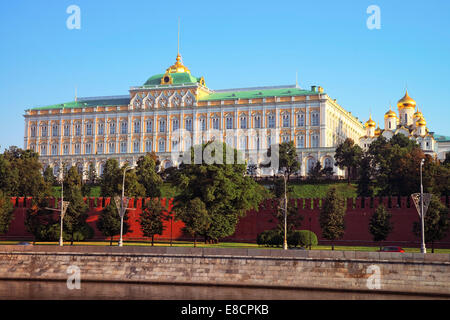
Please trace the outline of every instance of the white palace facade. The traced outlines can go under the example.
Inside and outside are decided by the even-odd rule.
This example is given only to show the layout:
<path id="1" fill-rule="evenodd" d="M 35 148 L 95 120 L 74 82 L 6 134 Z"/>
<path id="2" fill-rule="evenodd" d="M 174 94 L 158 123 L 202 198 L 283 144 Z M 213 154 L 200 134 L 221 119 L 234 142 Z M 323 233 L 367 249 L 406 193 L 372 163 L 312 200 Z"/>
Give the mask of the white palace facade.
<path id="1" fill-rule="evenodd" d="M 247 88 L 214 91 L 208 88 L 203 77 L 194 77 L 183 64 L 179 53 L 175 64 L 169 67 L 165 73 L 152 76 L 141 86 L 129 88 L 129 95 L 108 97 L 79 98 L 72 102 L 28 109 L 25 113 L 25 126 L 24 147 L 38 152 L 44 167 L 52 166 L 56 176 L 62 167 L 76 166 L 85 173 L 90 165 L 94 165 L 100 175 L 108 158 L 116 158 L 122 166 L 126 161 L 134 165 L 140 156 L 148 152 L 155 152 L 161 161 L 161 167 L 166 168 L 178 164 L 174 153 L 189 149 L 193 145 L 214 139 L 221 139 L 229 145 L 244 152 L 250 162 L 260 162 L 260 157 L 251 156 L 265 150 L 271 145 L 289 141 L 294 142 L 301 165 L 300 175 L 304 176 L 319 160 L 323 167 L 333 167 L 335 175 L 343 176 L 344 172 L 334 165 L 334 154 L 336 146 L 348 137 L 356 142 L 366 134 L 364 126 L 358 119 L 327 95 L 319 85 L 306 90 L 295 85 L 287 86 Z M 272 172 L 262 170 L 261 175 L 272 174 Z"/>

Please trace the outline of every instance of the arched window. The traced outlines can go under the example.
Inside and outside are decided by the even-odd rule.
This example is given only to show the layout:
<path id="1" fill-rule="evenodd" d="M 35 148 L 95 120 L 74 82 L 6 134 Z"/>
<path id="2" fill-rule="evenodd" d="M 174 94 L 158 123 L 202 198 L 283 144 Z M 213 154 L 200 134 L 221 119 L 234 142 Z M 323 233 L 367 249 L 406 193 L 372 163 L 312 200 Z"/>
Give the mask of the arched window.
<path id="1" fill-rule="evenodd" d="M 240 118 L 240 128 L 242 129 L 246 129 L 247 127 L 247 117 L 244 116 Z"/>
<path id="2" fill-rule="evenodd" d="M 102 176 L 104 172 L 105 164 L 102 162 L 99 167 L 99 176 Z"/>
<path id="3" fill-rule="evenodd" d="M 254 117 L 254 128 L 261 128 L 261 117 L 258 115 Z"/>
<path id="4" fill-rule="evenodd" d="M 127 142 L 121 142 L 120 145 L 120 152 L 123 153 L 127 153 Z"/>
<path id="5" fill-rule="evenodd" d="M 218 118 L 214 118 L 213 120 L 212 118 L 213 129 L 215 130 L 219 130 L 220 128 L 219 123 L 220 125 L 220 123 Z"/>
<path id="6" fill-rule="evenodd" d="M 287 128 L 288 127 L 290 126 L 290 121 L 289 114 L 286 114 L 282 116 L 283 122 L 283 127 Z"/>
<path id="7" fill-rule="evenodd" d="M 159 146 L 158 151 L 161 152 L 165 152 L 165 141 L 164 139 L 160 139 L 159 141 L 158 148 Z"/>
<path id="8" fill-rule="evenodd" d="M 297 148 L 304 148 L 304 136 L 300 135 L 301 136 L 297 136 Z"/>
<path id="9" fill-rule="evenodd" d="M 298 114 L 297 115 L 297 126 L 303 126 L 305 125 L 304 118 L 304 114 L 302 113 Z"/>
<path id="10" fill-rule="evenodd" d="M 167 131 L 165 130 L 166 128 L 166 123 L 165 119 L 160 119 L 159 122 L 159 132 L 163 133 L 163 132 Z"/>
<path id="11" fill-rule="evenodd" d="M 121 124 L 121 134 L 127 134 L 128 132 L 128 123 L 125 121 L 124 120 Z"/>
<path id="12" fill-rule="evenodd" d="M 179 122 L 177 118 L 173 118 L 175 119 L 172 119 L 172 131 L 175 131 L 179 129 Z"/>
<path id="13" fill-rule="evenodd" d="M 109 145 L 109 153 L 111 154 L 115 153 L 115 144 L 114 142 L 110 142 Z"/>
<path id="14" fill-rule="evenodd" d="M 172 162 L 169 160 L 165 162 L 164 167 L 166 169 L 172 167 Z"/>
<path id="15" fill-rule="evenodd" d="M 269 115 L 268 118 L 268 128 L 275 128 L 275 116 L 273 115 Z"/>
<path id="16" fill-rule="evenodd" d="M 91 136 L 92 134 L 92 125 L 91 123 L 87 123 L 86 126 L 86 135 Z"/>
<path id="17" fill-rule="evenodd" d="M 110 134 L 115 134 L 115 130 L 116 126 L 115 122 L 111 122 L 110 125 Z"/>
<path id="18" fill-rule="evenodd" d="M 57 155 L 58 153 L 58 146 L 57 144 L 53 144 L 52 147 L 52 155 Z"/>
<path id="19" fill-rule="evenodd" d="M 172 145 L 171 150 L 174 151 L 179 151 L 179 140 L 177 139 L 172 139 Z"/>
<path id="20" fill-rule="evenodd" d="M 151 140 L 147 140 L 145 143 L 145 152 L 151 152 L 152 150 L 152 142 Z"/>
<path id="21" fill-rule="evenodd" d="M 312 171 L 311 170 L 315 167 L 316 163 L 316 160 L 313 158 L 309 158 L 307 161 L 307 171 L 308 173 Z"/>
<path id="22" fill-rule="evenodd" d="M 134 121 L 134 133 L 140 133 L 140 121 Z"/>
<path id="23" fill-rule="evenodd" d="M 188 131 L 192 131 L 192 119 L 188 118 L 186 119 L 185 120 L 185 129 Z"/>
<path id="24" fill-rule="evenodd" d="M 312 113 L 311 120 L 311 125 L 314 126 L 318 126 L 319 124 L 319 113 L 315 112 L 316 113 Z"/>
<path id="25" fill-rule="evenodd" d="M 152 131 L 152 122 L 151 120 L 147 120 L 146 123 L 146 131 L 147 133 L 151 133 Z"/>
<path id="26" fill-rule="evenodd" d="M 104 150 L 103 149 L 103 143 L 98 143 L 97 146 L 97 153 L 99 154 L 103 154 Z"/>
<path id="27" fill-rule="evenodd" d="M 201 118 L 199 121 L 199 128 L 201 131 L 205 131 L 206 129 L 206 120 L 205 118 Z"/>
<path id="28" fill-rule="evenodd" d="M 233 129 L 233 118 L 231 117 L 227 117 L 226 120 L 226 129 Z"/>
<path id="29" fill-rule="evenodd" d="M 139 153 L 140 151 L 140 142 L 138 141 L 134 141 L 133 146 L 133 152 L 135 153 Z"/>
<path id="30" fill-rule="evenodd" d="M 324 163 L 324 167 L 327 168 L 332 168 L 333 166 L 333 162 L 331 158 L 330 157 L 326 157 L 328 158 L 325 158 Z"/>

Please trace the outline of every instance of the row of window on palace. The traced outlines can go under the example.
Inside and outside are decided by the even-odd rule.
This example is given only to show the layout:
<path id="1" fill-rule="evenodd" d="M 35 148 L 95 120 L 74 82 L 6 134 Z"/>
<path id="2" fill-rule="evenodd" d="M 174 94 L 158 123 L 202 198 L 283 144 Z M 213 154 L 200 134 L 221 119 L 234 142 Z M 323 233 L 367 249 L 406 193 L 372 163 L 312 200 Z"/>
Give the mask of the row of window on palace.
<path id="1" fill-rule="evenodd" d="M 128 121 L 121 121 L 119 125 L 120 127 L 118 132 L 116 122 L 110 122 L 107 129 L 109 134 L 129 134 Z M 286 128 L 291 127 L 290 114 L 284 114 L 281 118 L 281 127 Z M 242 129 L 246 129 L 250 128 L 247 116 L 241 116 L 239 120 L 238 128 Z M 318 126 L 320 123 L 319 112 L 311 113 L 311 126 Z M 162 133 L 168 131 L 167 126 L 166 119 L 159 119 L 158 131 Z M 299 128 L 305 126 L 305 118 L 304 114 L 298 114 L 296 118 L 296 124 Z M 253 129 L 262 128 L 261 116 L 253 116 Z M 198 120 L 198 129 L 204 132 L 207 128 L 207 121 L 205 117 Z M 94 132 L 93 124 L 89 122 L 85 124 L 85 135 L 92 136 Z M 144 133 L 153 133 L 153 120 L 146 120 Z M 234 129 L 233 117 L 225 117 L 225 129 Z M 276 128 L 275 115 L 269 115 L 268 118 L 267 128 Z M 184 129 L 192 132 L 193 128 L 192 118 L 187 118 L 184 122 Z M 78 136 L 82 136 L 82 124 L 75 123 L 73 135 Z M 220 130 L 220 118 L 212 118 L 212 130 Z M 133 122 L 133 133 L 141 133 L 141 122 L 137 120 Z M 105 135 L 105 123 L 98 123 L 97 128 L 97 135 Z M 46 124 L 40 127 L 40 135 L 47 138 L 49 128 Z M 63 126 L 63 136 L 71 136 L 71 125 L 67 124 Z M 180 129 L 180 124 L 178 119 L 172 119 L 171 127 L 172 131 Z M 51 127 L 52 132 L 52 136 L 60 136 L 59 125 L 56 124 Z M 37 137 L 37 127 L 33 125 L 30 129 L 30 133 L 31 137 Z"/>
<path id="2" fill-rule="evenodd" d="M 307 172 L 309 172 L 316 166 L 317 160 L 311 157 L 306 159 Z M 90 165 L 96 165 L 91 163 L 86 163 L 84 166 L 83 163 L 77 163 L 76 166 L 78 170 L 79 174 L 83 174 Z M 333 168 L 333 162 L 332 157 L 328 156 L 323 159 L 322 166 L 326 168 Z M 98 172 L 101 177 L 104 172 L 105 166 L 105 162 L 100 162 L 98 165 Z M 53 174 L 56 176 L 60 174 L 60 166 L 56 162 L 53 166 Z M 164 168 L 167 168 L 173 165 L 171 161 L 164 161 Z M 66 164 L 66 168 L 68 171 L 73 164 Z M 43 172 L 44 172 L 48 165 L 44 165 Z"/>
<path id="3" fill-rule="evenodd" d="M 128 144 L 125 140 L 119 143 L 111 142 L 105 144 L 101 142 L 97 143 L 95 153 L 98 154 L 130 153 L 153 152 L 166 152 L 166 138 L 160 138 L 157 143 L 157 150 L 154 150 L 152 140 L 146 140 L 144 144 L 144 149 L 142 150 L 140 141 L 134 141 L 132 144 L 132 150 L 128 151 Z M 254 150 L 259 150 L 264 148 L 262 138 L 258 136 L 251 137 L 241 136 L 237 139 L 235 147 L 241 150 L 246 150 L 250 147 Z M 71 153 L 69 144 L 63 144 L 62 155 L 68 155 L 73 154 L 77 155 L 82 154 L 93 154 L 94 152 L 92 143 L 89 142 L 84 144 L 84 150 L 82 150 L 82 143 L 73 143 L 73 153 Z M 320 139 L 318 133 L 311 135 L 311 141 L 309 146 L 306 145 L 305 136 L 301 135 L 296 136 L 296 147 L 299 148 L 311 147 L 315 148 L 319 147 Z M 39 150 L 36 150 L 36 145 L 29 145 L 31 150 L 38 152 L 42 155 L 48 155 L 47 144 L 41 144 Z M 181 144 L 179 139 L 170 139 L 171 151 L 180 151 Z M 51 149 L 49 155 L 59 155 L 59 143 L 53 143 L 50 147 Z M 192 145 L 192 139 L 183 137 L 184 145 L 183 150 L 188 150 Z M 225 139 L 226 144 L 234 147 L 234 137 L 230 136 Z M 266 147 L 270 146 L 274 142 L 271 136 L 266 136 Z M 283 135 L 280 142 L 290 142 L 290 136 L 288 135 Z M 206 142 L 206 138 L 202 136 L 202 142 Z M 250 139 L 251 145 L 247 145 Z M 115 149 L 119 146 L 119 150 Z"/>

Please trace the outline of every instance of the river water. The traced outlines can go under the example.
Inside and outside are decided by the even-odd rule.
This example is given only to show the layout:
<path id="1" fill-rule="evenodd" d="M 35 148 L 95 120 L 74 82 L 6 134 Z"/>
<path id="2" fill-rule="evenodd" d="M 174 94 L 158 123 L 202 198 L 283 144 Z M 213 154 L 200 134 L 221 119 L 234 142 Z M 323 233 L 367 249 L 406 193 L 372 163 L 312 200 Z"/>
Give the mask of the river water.
<path id="1" fill-rule="evenodd" d="M 66 282 L 58 281 L 18 281 L 0 280 L 0 300 L 88 300 L 96 299 L 101 300 L 219 300 L 381 300 L 435 299 L 441 299 L 437 297 L 391 294 L 343 292 L 311 290 L 253 288 L 208 286 L 175 285 L 114 283 L 81 282 L 81 289 L 68 290 Z"/>

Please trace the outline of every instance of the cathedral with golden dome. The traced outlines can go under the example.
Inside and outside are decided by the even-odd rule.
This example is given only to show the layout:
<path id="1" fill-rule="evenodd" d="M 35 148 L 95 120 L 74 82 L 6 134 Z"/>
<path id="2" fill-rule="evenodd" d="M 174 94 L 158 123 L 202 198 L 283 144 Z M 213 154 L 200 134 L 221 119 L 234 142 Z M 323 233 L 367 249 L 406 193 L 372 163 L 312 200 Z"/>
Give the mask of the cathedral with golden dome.
<path id="1" fill-rule="evenodd" d="M 410 97 L 407 90 L 404 96 L 397 102 L 398 114 L 390 108 L 384 115 L 384 129 L 382 129 L 373 121 L 371 115 L 365 124 L 366 134 L 360 138 L 360 145 L 363 149 L 367 149 L 371 143 L 380 136 L 384 136 L 388 140 L 396 134 L 400 133 L 417 142 L 424 152 L 426 154 L 430 154 L 434 159 L 436 156 L 436 150 L 437 146 L 434 137 L 434 133 L 429 131 L 424 116 L 417 106 L 415 100 Z"/>

